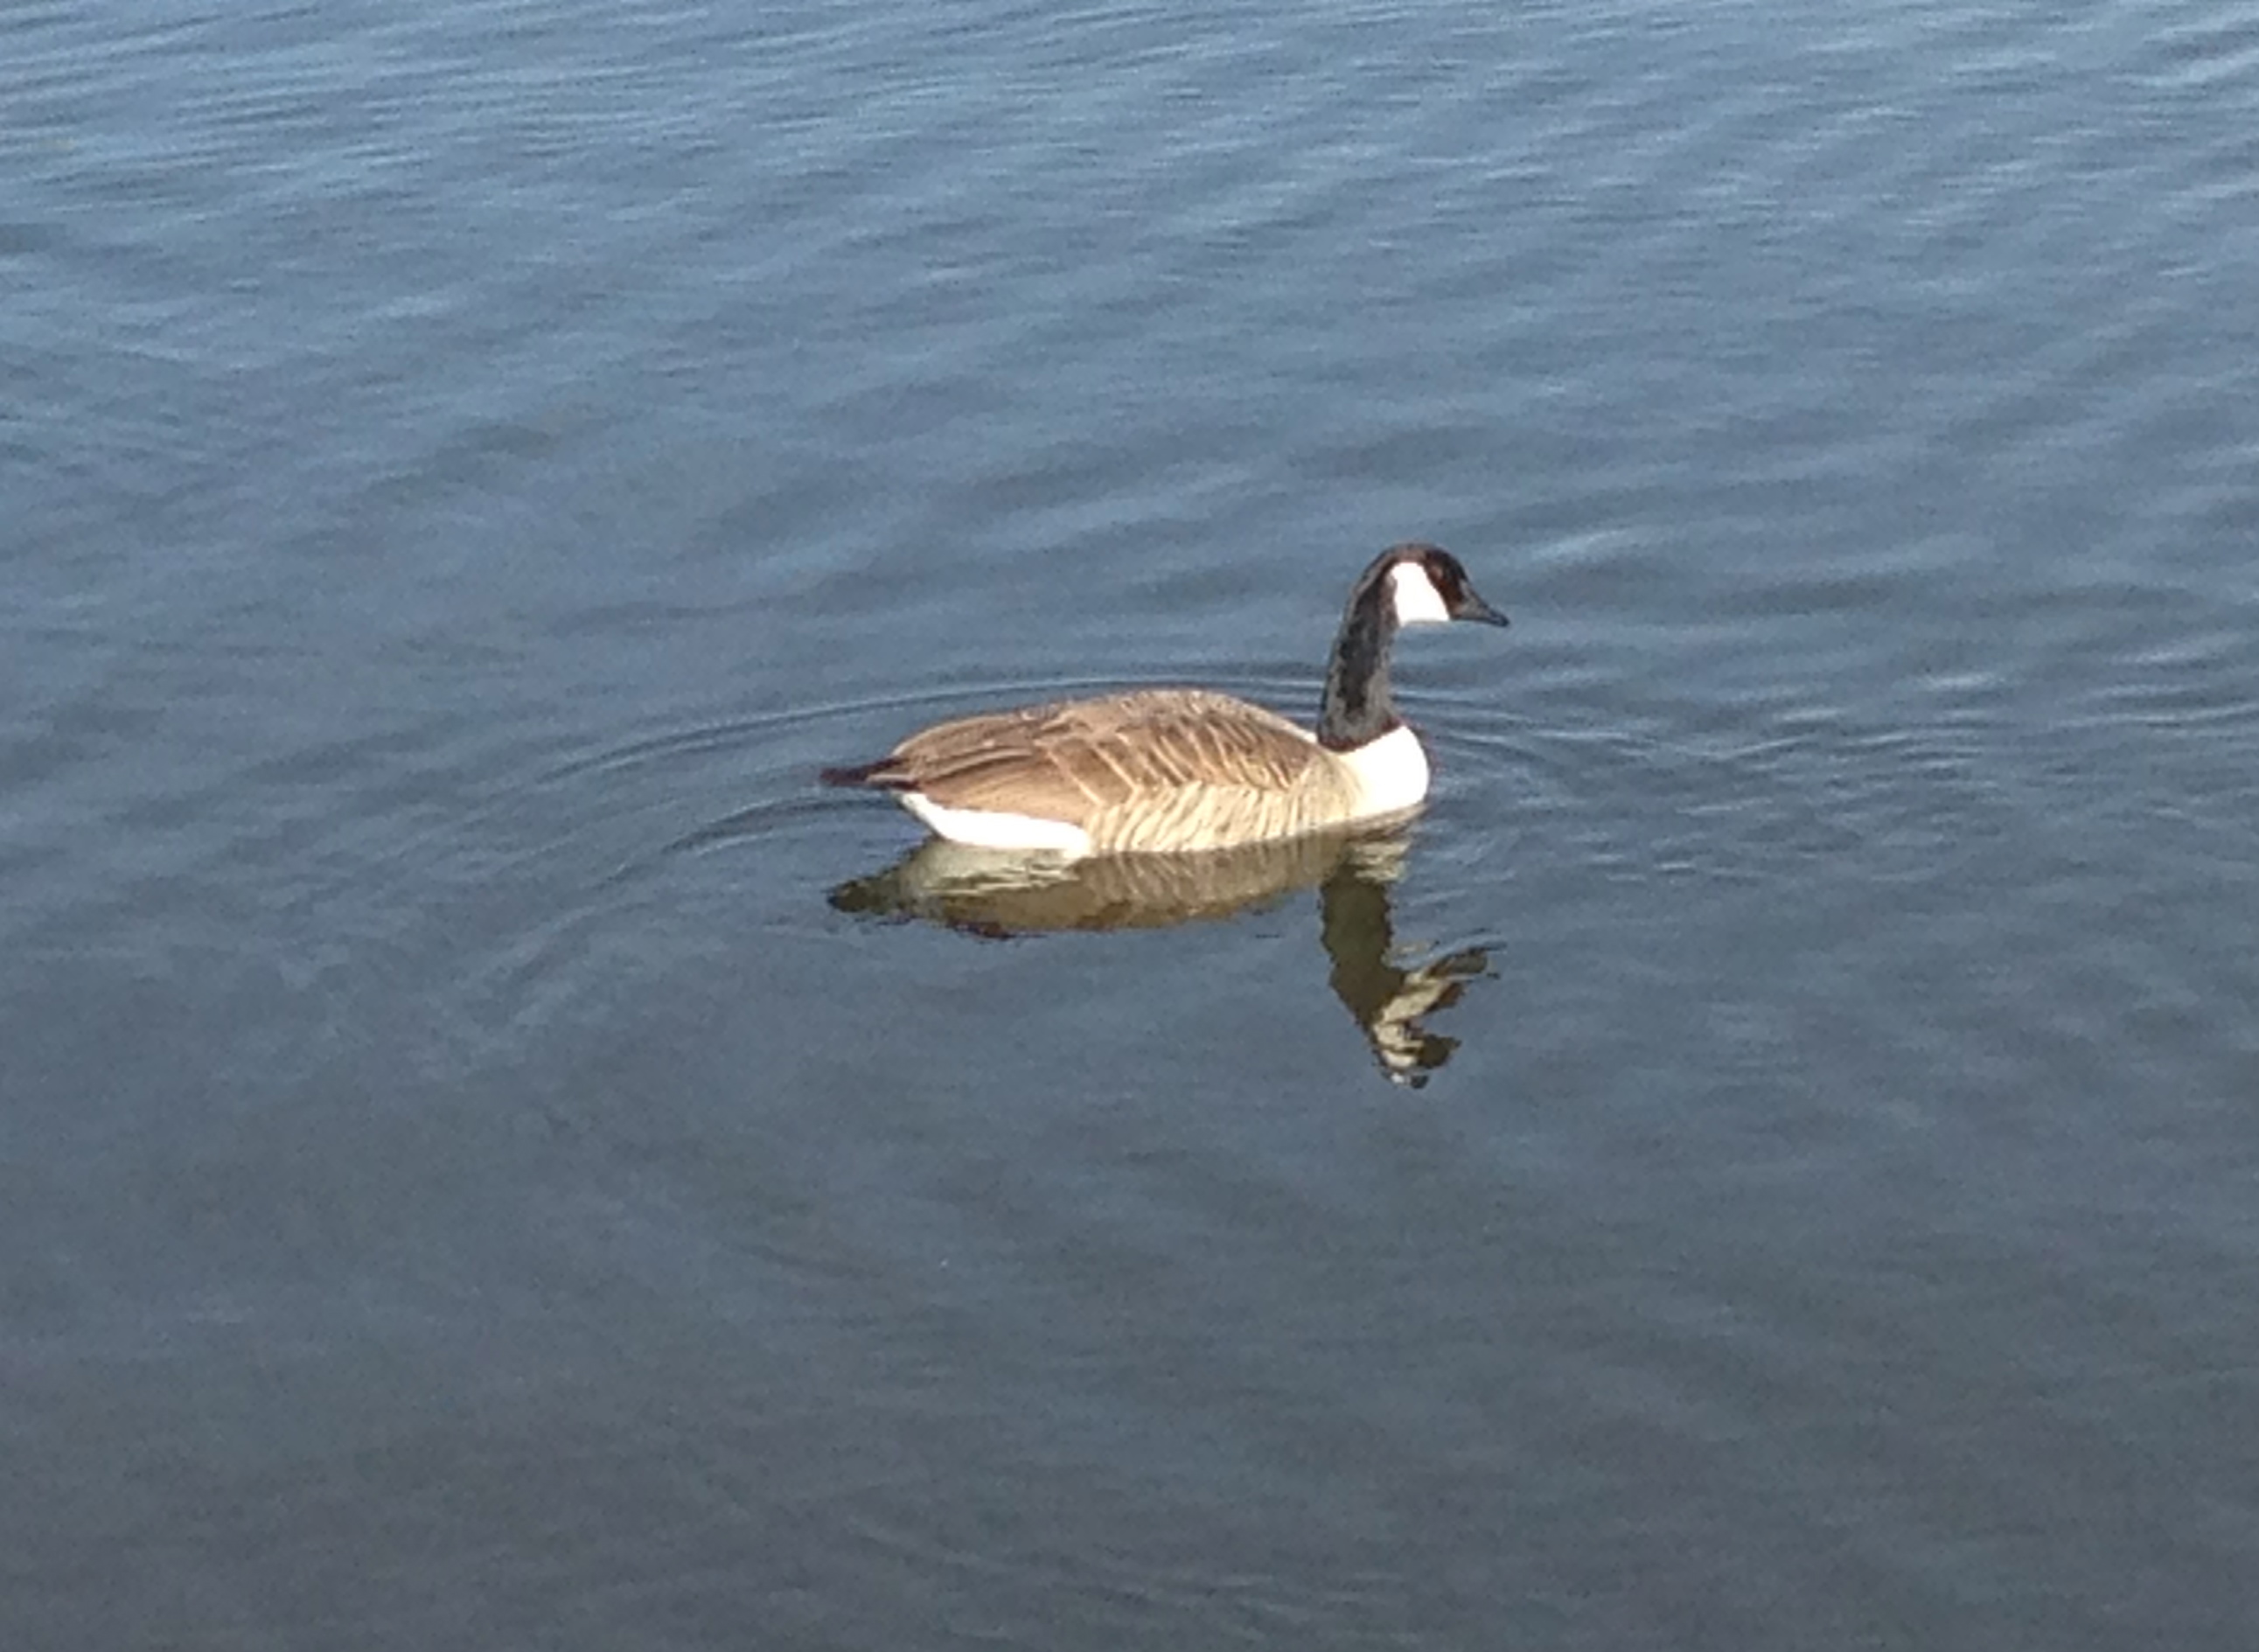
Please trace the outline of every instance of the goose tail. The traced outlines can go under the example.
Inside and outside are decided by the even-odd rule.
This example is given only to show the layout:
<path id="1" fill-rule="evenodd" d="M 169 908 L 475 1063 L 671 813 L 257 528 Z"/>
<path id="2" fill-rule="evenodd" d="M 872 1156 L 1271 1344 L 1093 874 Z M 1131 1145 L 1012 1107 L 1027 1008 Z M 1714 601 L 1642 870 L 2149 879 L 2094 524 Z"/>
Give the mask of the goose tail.
<path id="1" fill-rule="evenodd" d="M 817 778 L 825 787 L 888 789 L 901 789 L 908 784 L 906 778 L 893 770 L 894 759 L 890 757 L 859 765 L 822 768 Z"/>

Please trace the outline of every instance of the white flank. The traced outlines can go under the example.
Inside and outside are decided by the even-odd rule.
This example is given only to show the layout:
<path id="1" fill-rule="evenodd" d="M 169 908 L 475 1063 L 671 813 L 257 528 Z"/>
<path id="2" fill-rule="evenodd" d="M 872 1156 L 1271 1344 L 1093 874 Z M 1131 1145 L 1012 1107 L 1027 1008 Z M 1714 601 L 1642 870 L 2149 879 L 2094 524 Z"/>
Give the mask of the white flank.
<path id="1" fill-rule="evenodd" d="M 1451 617 L 1444 601 L 1422 563 L 1415 560 L 1397 563 L 1389 574 L 1396 620 L 1400 626 L 1449 623 Z"/>
<path id="2" fill-rule="evenodd" d="M 1360 818 L 1408 809 L 1423 800 L 1429 787 L 1430 769 L 1422 744 L 1410 727 L 1400 725 L 1376 739 L 1337 755 L 1358 786 L 1359 800 L 1355 814 Z"/>
<path id="3" fill-rule="evenodd" d="M 1088 855 L 1091 846 L 1087 832 L 1068 822 L 1005 812 L 953 808 L 938 804 L 919 792 L 907 791 L 895 794 L 901 805 L 942 837 L 960 844 L 996 850 L 1051 851 L 1072 857 Z"/>

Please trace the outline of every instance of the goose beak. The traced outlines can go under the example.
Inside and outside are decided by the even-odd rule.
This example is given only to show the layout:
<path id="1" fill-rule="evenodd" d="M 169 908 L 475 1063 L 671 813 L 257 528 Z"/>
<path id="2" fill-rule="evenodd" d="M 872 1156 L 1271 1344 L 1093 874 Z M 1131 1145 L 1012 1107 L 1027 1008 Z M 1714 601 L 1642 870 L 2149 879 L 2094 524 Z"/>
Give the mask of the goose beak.
<path id="1" fill-rule="evenodd" d="M 1494 609 L 1469 589 L 1464 592 L 1459 602 L 1451 608 L 1450 616 L 1453 621 L 1474 621 L 1502 627 L 1510 623 L 1507 615 Z"/>

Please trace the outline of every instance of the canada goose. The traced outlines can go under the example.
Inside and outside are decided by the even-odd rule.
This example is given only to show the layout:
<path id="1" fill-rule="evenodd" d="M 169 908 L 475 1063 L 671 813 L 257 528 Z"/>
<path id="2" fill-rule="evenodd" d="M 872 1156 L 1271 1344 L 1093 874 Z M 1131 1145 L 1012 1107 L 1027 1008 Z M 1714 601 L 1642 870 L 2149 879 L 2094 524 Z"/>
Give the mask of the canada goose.
<path id="1" fill-rule="evenodd" d="M 1457 620 L 1507 623 L 1475 593 L 1459 560 L 1434 545 L 1406 543 L 1381 553 L 1355 583 L 1333 648 L 1315 735 L 1262 708 L 1222 694 L 1185 687 L 1147 690 L 953 719 L 910 736 L 879 761 L 822 772 L 825 784 L 886 790 L 940 837 L 978 847 L 1082 855 L 1215 850 L 1403 815 L 1425 798 L 1430 770 L 1417 737 L 1396 716 L 1387 677 L 1392 642 L 1399 626 Z"/>

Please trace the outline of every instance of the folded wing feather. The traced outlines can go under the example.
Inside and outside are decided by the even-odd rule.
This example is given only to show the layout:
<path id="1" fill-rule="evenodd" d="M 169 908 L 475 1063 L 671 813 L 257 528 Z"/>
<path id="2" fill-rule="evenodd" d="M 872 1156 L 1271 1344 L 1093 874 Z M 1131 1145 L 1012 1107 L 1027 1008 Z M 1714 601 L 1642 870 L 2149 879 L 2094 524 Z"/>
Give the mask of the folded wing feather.
<path id="1" fill-rule="evenodd" d="M 1001 810 L 1083 823 L 1136 805 L 1164 804 L 1172 794 L 1215 788 L 1258 794 L 1293 794 L 1326 778 L 1326 755 L 1310 737 L 1275 714 L 1229 696 L 1195 690 L 1142 692 L 961 719 L 935 726 L 904 741 L 881 768 L 882 782 L 915 788 L 950 808 Z"/>

